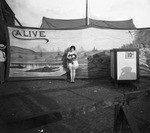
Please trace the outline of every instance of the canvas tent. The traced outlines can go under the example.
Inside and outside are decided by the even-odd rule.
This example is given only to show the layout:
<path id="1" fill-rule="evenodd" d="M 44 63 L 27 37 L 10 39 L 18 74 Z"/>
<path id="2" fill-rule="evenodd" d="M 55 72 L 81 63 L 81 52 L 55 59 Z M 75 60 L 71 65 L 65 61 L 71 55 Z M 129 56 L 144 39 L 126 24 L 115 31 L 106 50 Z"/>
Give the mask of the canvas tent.
<path id="1" fill-rule="evenodd" d="M 55 29 L 66 29 L 79 28 L 87 26 L 86 24 L 87 19 L 86 18 L 78 19 L 64 20 L 66 19 L 55 19 L 44 17 L 43 16 L 41 27 L 39 28 Z M 124 29 L 135 29 L 135 26 L 132 19 L 121 21 L 107 21 L 103 20 L 89 19 L 89 25 L 91 26 L 95 26 L 101 28 L 110 28 L 113 29 L 111 28 L 119 29 L 117 28 Z"/>
<path id="2" fill-rule="evenodd" d="M 4 29 L 5 28 L 4 25 L 11 26 L 15 26 L 15 22 L 17 22 L 21 27 L 22 25 L 21 24 L 15 16 L 14 12 L 13 12 L 5 0 L 0 0 L 0 43 L 6 43 L 6 39 Z"/>
<path id="3" fill-rule="evenodd" d="M 10 9 L 8 5 L 5 1 L 6 0 L 1 0 L 0 3 L 0 43 L 6 43 L 6 41 L 4 29 L 4 24 L 6 24 L 12 26 L 14 25 L 14 19 L 13 19 L 15 15 L 11 9 Z"/>
<path id="4" fill-rule="evenodd" d="M 79 19 L 73 19 L 67 20 L 59 19 L 55 19 L 43 17 L 41 27 L 40 28 L 56 29 L 64 29 L 68 28 L 72 29 L 73 28 L 77 28 L 82 27 L 86 25 L 86 19 L 85 18 Z"/>
<path id="5" fill-rule="evenodd" d="M 119 29 L 117 28 L 124 29 L 130 29 L 128 28 L 133 29 L 135 28 L 135 26 L 132 19 L 119 21 L 107 21 L 103 20 L 105 21 L 101 20 L 90 19 L 89 21 L 91 25 L 97 26 L 101 28 L 112 28 Z"/>
<path id="6" fill-rule="evenodd" d="M 15 22 L 15 18 L 14 20 L 15 17 L 15 14 L 14 13 L 6 2 L 5 0 L 1 0 L 0 3 L 0 24 L 6 24 L 10 26 L 14 26 Z"/>

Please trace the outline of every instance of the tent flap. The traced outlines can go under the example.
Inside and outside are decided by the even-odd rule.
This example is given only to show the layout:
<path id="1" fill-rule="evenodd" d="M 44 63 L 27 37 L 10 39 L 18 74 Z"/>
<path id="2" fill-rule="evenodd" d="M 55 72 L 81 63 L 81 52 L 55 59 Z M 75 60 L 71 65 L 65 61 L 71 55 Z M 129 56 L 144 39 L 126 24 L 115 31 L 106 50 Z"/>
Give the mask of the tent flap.
<path id="1" fill-rule="evenodd" d="M 68 20 L 62 19 L 55 19 L 43 17 L 41 26 L 40 28 L 55 29 L 68 29 L 79 28 L 87 26 L 86 23 L 86 18 L 78 19 L 72 19 Z M 113 29 L 111 28 L 118 29 L 134 29 L 136 28 L 134 24 L 132 19 L 119 21 L 107 21 L 103 20 L 89 19 L 89 25 L 91 26 L 95 26 L 101 28 L 109 28 Z"/>
<path id="2" fill-rule="evenodd" d="M 82 18 L 84 19 L 74 19 L 68 20 L 58 19 L 54 19 L 43 17 L 42 24 L 41 23 L 41 28 L 56 29 L 61 29 L 72 28 L 76 28 L 81 27 L 86 25 L 86 19 Z"/>
<path id="3" fill-rule="evenodd" d="M 103 28 L 116 28 L 114 29 L 119 28 L 127 29 L 130 28 L 135 28 L 135 26 L 132 19 L 121 21 L 111 21 L 99 20 L 91 19 L 89 20 L 91 25 L 97 26 Z"/>

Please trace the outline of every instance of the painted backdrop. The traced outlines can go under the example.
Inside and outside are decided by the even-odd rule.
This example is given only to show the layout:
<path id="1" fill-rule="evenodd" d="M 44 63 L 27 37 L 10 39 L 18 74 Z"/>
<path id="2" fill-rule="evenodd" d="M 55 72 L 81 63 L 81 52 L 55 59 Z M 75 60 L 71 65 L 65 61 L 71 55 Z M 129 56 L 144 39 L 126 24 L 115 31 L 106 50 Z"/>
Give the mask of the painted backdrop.
<path id="1" fill-rule="evenodd" d="M 82 78 L 93 78 L 108 77 L 110 74 L 110 49 L 117 48 L 139 48 L 140 52 L 140 75 L 149 76 L 150 74 L 150 29 L 132 30 L 126 30 L 106 29 L 92 28 L 94 27 L 80 29 L 64 30 L 50 30 L 30 28 L 26 28 L 8 27 L 9 38 L 9 42 L 8 46 L 10 49 L 9 53 L 10 57 L 9 66 L 9 77 L 58 77 L 56 78 L 62 77 L 66 77 L 67 66 L 66 65 L 66 54 L 68 49 L 71 45 L 75 45 L 78 54 L 79 68 L 77 71 L 77 77 Z"/>

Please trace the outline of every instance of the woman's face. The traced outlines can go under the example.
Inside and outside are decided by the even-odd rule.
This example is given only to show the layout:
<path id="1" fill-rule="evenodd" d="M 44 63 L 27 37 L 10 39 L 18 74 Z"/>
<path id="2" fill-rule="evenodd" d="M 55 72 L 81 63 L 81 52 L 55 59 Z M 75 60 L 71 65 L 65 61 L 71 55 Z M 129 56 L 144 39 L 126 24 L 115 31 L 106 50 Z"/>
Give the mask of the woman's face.
<path id="1" fill-rule="evenodd" d="M 71 52 L 75 51 L 74 48 L 71 48 L 70 50 Z"/>

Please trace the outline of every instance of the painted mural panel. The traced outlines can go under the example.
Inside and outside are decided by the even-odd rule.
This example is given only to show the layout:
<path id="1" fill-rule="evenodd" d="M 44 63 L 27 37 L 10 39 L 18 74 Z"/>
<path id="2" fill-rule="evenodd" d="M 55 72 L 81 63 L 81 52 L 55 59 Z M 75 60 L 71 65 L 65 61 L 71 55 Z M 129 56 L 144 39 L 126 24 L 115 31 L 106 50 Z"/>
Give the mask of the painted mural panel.
<path id="1" fill-rule="evenodd" d="M 62 77 L 66 78 L 66 71 L 68 71 L 67 67 L 66 54 L 68 48 L 72 45 L 76 46 L 77 52 L 79 57 L 78 59 L 79 63 L 79 67 L 77 71 L 77 77 L 82 78 L 97 78 L 106 77 L 110 76 L 110 49 L 117 48 L 135 48 L 140 47 L 140 74 L 147 75 L 150 71 L 149 67 L 150 65 L 149 59 L 150 51 L 149 53 L 150 33 L 150 29 L 138 30 L 122 30 L 108 29 L 104 29 L 92 28 L 94 27 L 84 29 L 60 30 L 47 30 L 30 28 L 26 28 L 8 27 L 9 36 L 10 40 L 10 58 L 9 73 L 9 77 L 54 77 L 54 76 L 58 78 Z"/>

